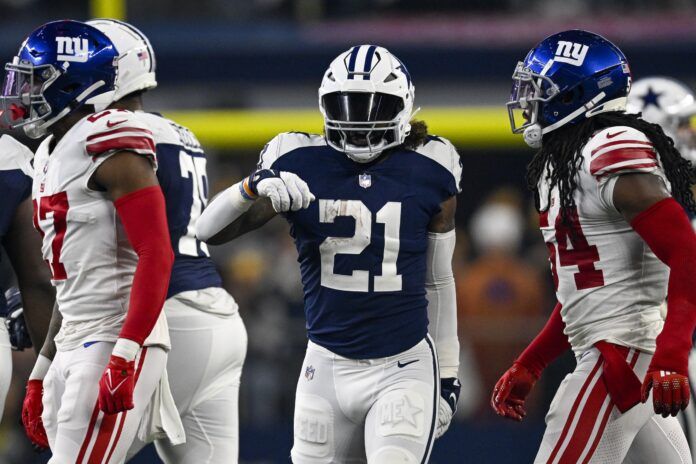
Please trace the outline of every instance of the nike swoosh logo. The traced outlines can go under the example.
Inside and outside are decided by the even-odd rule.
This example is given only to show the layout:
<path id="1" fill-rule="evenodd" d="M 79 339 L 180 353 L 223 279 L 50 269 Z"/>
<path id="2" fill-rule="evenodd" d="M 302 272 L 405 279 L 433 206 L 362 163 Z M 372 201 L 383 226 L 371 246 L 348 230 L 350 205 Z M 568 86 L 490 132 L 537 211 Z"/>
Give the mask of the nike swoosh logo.
<path id="1" fill-rule="evenodd" d="M 403 363 L 402 363 L 399 361 L 397 362 L 397 366 L 400 368 L 402 368 L 419 361 L 419 359 L 418 359 L 407 362 Z"/>
<path id="2" fill-rule="evenodd" d="M 119 121 L 111 122 L 113 121 L 107 121 L 106 126 L 107 124 L 107 127 L 111 128 L 123 123 L 127 121 L 126 120 L 123 120 Z"/>
<path id="3" fill-rule="evenodd" d="M 622 130 L 624 131 L 620 131 L 613 134 L 608 134 L 607 132 L 606 138 L 608 139 L 613 138 L 621 134 L 626 132 L 626 130 Z"/>
<path id="4" fill-rule="evenodd" d="M 113 395 L 127 379 L 127 378 L 122 380 L 121 382 L 112 389 L 111 386 L 112 380 L 111 375 L 111 371 L 107 372 L 108 380 L 108 385 L 107 389 L 108 389 L 111 395 Z"/>

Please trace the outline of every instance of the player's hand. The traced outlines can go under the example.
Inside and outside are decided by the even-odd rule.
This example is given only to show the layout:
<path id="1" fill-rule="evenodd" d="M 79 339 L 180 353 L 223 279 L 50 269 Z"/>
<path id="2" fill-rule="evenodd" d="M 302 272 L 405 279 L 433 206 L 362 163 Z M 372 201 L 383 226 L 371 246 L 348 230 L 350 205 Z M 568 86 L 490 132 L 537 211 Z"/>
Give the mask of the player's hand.
<path id="1" fill-rule="evenodd" d="M 280 213 L 290 211 L 297 211 L 308 207 L 311 202 L 316 199 L 305 182 L 294 173 L 265 169 L 261 169 L 256 171 L 249 176 L 248 181 L 249 189 L 256 195 L 269 198 L 275 211 Z"/>
<path id="2" fill-rule="evenodd" d="M 494 388 L 491 399 L 491 405 L 497 414 L 504 417 L 521 422 L 526 415 L 525 403 L 526 399 L 538 379 L 539 378 L 519 363 L 515 362 L 509 370 L 499 379 Z"/>
<path id="3" fill-rule="evenodd" d="M 664 417 L 672 416 L 676 416 L 679 411 L 684 409 L 688 406 L 690 398 L 690 392 L 689 381 L 687 376 L 670 371 L 660 370 L 649 368 L 643 383 L 641 391 L 642 402 L 645 403 L 649 399 L 650 391 L 652 390 L 654 412 L 660 414 Z"/>
<path id="4" fill-rule="evenodd" d="M 134 408 L 133 399 L 133 394 L 135 385 L 134 378 L 134 361 L 128 361 L 118 356 L 111 355 L 110 360 L 99 382 L 99 393 L 98 398 L 99 408 L 106 414 L 114 414 Z"/>
<path id="5" fill-rule="evenodd" d="M 18 351 L 22 351 L 26 348 L 31 348 L 32 344 L 23 313 L 23 308 L 19 308 L 11 312 L 6 321 L 6 327 L 7 327 L 10 339 L 10 343 L 13 350 Z"/>
<path id="6" fill-rule="evenodd" d="M 26 392 L 22 408 L 22 422 L 27 436 L 39 452 L 49 448 L 49 444 L 42 420 L 43 404 L 42 405 L 43 384 L 42 380 L 29 380 L 27 383 Z"/>
<path id="7" fill-rule="evenodd" d="M 456 412 L 458 399 L 460 394 L 461 385 L 458 379 L 454 378 L 443 378 L 441 381 L 441 395 L 439 399 L 438 418 L 437 426 L 435 434 L 435 439 L 437 439 L 443 435 L 448 429 L 453 417 Z"/>

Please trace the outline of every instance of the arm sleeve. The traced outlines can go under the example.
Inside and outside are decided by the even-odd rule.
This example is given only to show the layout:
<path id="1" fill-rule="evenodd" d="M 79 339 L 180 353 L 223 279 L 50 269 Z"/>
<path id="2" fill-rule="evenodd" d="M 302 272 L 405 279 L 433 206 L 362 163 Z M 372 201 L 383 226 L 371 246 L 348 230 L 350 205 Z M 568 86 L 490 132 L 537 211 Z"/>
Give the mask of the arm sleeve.
<path id="1" fill-rule="evenodd" d="M 132 285 L 129 306 L 120 337 L 131 340 L 142 345 L 152 330 L 159 316 L 166 297 L 174 257 L 170 241 L 166 216 L 165 201 L 160 186 L 151 186 L 131 193 L 117 199 L 114 203 L 128 238 L 139 258 Z"/>
<path id="2" fill-rule="evenodd" d="M 563 353 L 570 348 L 568 339 L 564 332 L 565 326 L 561 316 L 561 304 L 557 303 L 545 326 L 517 359 L 516 362 L 524 366 L 538 378 L 546 367 Z"/>
<path id="3" fill-rule="evenodd" d="M 457 315 L 455 283 L 452 268 L 452 260 L 456 239 L 455 230 L 444 233 L 428 233 L 427 268 L 425 285 L 428 302 L 429 331 L 434 340 L 437 351 L 441 378 L 454 378 L 458 377 L 460 347 L 457 333 Z"/>
<path id="4" fill-rule="evenodd" d="M 635 217 L 631 224 L 634 229 L 643 239 L 659 259 L 669 266 L 670 270 L 668 286 L 668 308 L 664 328 L 656 340 L 657 348 L 651 362 L 651 368 L 669 371 L 675 371 L 683 375 L 688 375 L 688 357 L 692 343 L 692 337 L 696 323 L 696 283 L 694 277 L 696 266 L 696 236 L 685 212 L 676 200 L 670 197 L 658 202 Z"/>
<path id="5" fill-rule="evenodd" d="M 248 210 L 255 201 L 244 197 L 241 190 L 244 186 L 242 181 L 228 188 L 215 197 L 208 205 L 198 219 L 196 225 L 196 235 L 198 239 L 205 242 L 217 234 L 228 225 L 232 223 Z"/>

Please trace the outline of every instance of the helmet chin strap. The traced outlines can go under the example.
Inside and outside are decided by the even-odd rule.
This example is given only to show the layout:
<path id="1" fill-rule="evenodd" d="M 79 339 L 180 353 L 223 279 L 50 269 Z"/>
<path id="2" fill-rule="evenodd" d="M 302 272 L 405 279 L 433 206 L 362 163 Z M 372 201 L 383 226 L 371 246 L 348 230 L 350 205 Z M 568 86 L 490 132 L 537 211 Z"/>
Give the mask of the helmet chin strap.
<path id="1" fill-rule="evenodd" d="M 526 128 L 523 133 L 523 137 L 528 146 L 535 149 L 541 148 L 542 144 L 543 135 L 561 127 L 585 112 L 588 117 L 605 111 L 615 110 L 619 110 L 619 105 L 614 103 L 618 100 L 623 100 L 625 109 L 625 98 L 613 100 L 604 104 L 597 110 L 593 112 L 591 110 L 596 107 L 599 102 L 606 96 L 605 92 L 601 92 L 587 103 L 553 124 L 542 128 L 539 123 L 535 123 Z"/>

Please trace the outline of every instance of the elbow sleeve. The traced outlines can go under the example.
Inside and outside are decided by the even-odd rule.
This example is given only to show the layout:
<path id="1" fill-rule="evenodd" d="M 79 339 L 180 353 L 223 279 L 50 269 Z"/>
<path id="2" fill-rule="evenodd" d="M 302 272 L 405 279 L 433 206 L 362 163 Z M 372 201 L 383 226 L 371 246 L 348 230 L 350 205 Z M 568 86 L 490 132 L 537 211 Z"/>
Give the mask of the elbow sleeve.
<path id="1" fill-rule="evenodd" d="M 460 350 L 457 327 L 456 289 L 452 267 L 452 261 L 456 240 L 456 235 L 454 230 L 444 233 L 428 233 L 427 266 L 425 284 L 428 302 L 429 331 L 435 342 L 440 366 L 440 374 L 442 378 L 457 377 Z"/>
<path id="2" fill-rule="evenodd" d="M 228 188 L 215 197 L 205 209 L 197 221 L 196 226 L 196 235 L 198 239 L 205 242 L 209 240 L 247 211 L 253 203 L 253 200 L 249 200 L 242 195 L 240 188 L 241 182 Z"/>
<path id="3" fill-rule="evenodd" d="M 114 203 L 128 238 L 138 257 L 138 262 L 133 279 L 131 290 L 129 307 L 120 337 L 132 340 L 142 345 L 156 323 L 166 298 L 174 258 L 169 235 L 164 196 L 159 185 L 142 189 L 119 198 Z"/>

